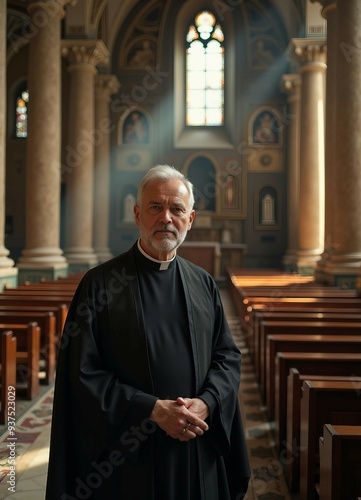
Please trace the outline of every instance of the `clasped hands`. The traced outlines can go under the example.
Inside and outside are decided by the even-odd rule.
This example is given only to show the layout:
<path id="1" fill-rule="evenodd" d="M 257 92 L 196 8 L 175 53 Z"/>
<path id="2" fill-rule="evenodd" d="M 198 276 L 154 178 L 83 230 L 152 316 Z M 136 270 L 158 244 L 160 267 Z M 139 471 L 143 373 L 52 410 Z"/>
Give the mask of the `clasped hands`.
<path id="1" fill-rule="evenodd" d="M 166 434 L 173 438 L 182 441 L 188 441 L 202 435 L 208 429 L 208 425 L 205 421 L 209 414 L 209 409 L 206 403 L 201 398 L 185 398 L 179 397 L 175 400 L 157 400 L 149 419 L 156 422 L 158 426 L 164 430 Z"/>

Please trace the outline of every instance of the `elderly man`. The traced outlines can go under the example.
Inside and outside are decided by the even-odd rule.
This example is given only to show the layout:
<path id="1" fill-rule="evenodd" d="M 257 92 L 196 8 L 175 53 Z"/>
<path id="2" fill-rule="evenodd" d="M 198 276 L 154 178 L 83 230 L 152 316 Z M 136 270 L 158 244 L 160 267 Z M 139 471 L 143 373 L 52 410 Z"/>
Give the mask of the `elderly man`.
<path id="1" fill-rule="evenodd" d="M 192 184 L 174 167 L 160 165 L 149 170 L 140 184 L 134 214 L 141 236 L 129 251 L 89 271 L 82 280 L 72 302 L 60 345 L 56 382 L 46 500 L 87 499 L 100 500 L 241 500 L 244 496 L 249 482 L 249 468 L 238 401 L 241 356 L 232 339 L 215 282 L 204 270 L 177 256 L 176 251 L 190 229 L 195 216 Z"/>

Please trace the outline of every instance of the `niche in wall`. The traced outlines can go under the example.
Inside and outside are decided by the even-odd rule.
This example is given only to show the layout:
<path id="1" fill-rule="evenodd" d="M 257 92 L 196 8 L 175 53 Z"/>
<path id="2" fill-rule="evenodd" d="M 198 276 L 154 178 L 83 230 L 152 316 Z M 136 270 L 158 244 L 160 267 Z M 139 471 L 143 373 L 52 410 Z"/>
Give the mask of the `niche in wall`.
<path id="1" fill-rule="evenodd" d="M 254 199 L 254 221 L 255 229 L 262 230 L 280 229 L 280 216 L 281 212 L 280 205 L 280 196 L 277 189 L 274 187 L 269 185 L 263 187 L 256 191 Z"/>

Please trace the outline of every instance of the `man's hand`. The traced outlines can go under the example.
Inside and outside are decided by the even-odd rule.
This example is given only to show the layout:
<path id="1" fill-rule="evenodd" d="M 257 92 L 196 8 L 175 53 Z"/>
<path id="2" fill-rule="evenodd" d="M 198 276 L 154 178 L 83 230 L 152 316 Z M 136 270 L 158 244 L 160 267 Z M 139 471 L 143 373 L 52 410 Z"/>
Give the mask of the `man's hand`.
<path id="1" fill-rule="evenodd" d="M 183 441 L 187 441 L 203 434 L 208 429 L 208 425 L 199 415 L 203 413 L 199 408 L 194 402 L 196 400 L 177 398 L 177 401 L 169 400 L 157 400 L 157 401 L 150 416 L 150 419 L 156 422 L 158 426 L 164 430 L 170 437 Z M 191 408 L 195 404 L 194 408 L 195 411 L 188 409 L 187 402 Z M 201 399 L 203 404 L 205 404 Z"/>
<path id="2" fill-rule="evenodd" d="M 176 401 L 177 403 L 181 405 L 185 405 L 188 409 L 194 413 L 200 418 L 204 421 L 209 415 L 209 409 L 207 404 L 200 398 L 186 398 L 178 397 Z"/>

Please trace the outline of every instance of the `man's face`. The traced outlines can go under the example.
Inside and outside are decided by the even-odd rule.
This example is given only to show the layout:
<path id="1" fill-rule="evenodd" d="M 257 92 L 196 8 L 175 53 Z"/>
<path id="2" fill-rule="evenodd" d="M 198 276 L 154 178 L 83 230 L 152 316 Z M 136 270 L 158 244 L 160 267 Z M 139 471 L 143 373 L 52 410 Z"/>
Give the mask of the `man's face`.
<path id="1" fill-rule="evenodd" d="M 135 220 L 137 225 L 140 229 L 141 243 L 142 249 L 151 256 L 159 260 L 168 260 L 174 256 L 176 248 L 184 241 L 187 231 L 190 229 L 195 216 L 195 212 L 189 208 L 189 195 L 185 186 L 181 180 L 175 179 L 167 181 L 157 180 L 151 181 L 145 186 L 141 202 L 141 206 L 136 205 L 134 208 Z"/>

